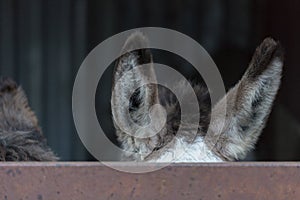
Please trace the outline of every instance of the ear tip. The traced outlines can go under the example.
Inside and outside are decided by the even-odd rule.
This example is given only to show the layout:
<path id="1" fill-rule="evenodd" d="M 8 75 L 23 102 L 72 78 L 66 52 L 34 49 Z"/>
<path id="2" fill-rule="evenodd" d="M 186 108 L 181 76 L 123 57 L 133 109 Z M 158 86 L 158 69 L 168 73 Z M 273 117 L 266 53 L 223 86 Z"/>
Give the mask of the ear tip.
<path id="1" fill-rule="evenodd" d="M 147 37 L 140 31 L 136 31 L 130 35 L 127 39 L 123 47 L 122 52 L 123 53 L 130 51 L 135 49 L 146 48 L 149 46 L 149 42 Z"/>
<path id="2" fill-rule="evenodd" d="M 262 44 L 275 45 L 278 43 L 275 41 L 276 40 L 271 37 L 267 37 L 263 40 Z"/>
<path id="3" fill-rule="evenodd" d="M 148 42 L 148 39 L 145 35 L 145 34 L 138 30 L 138 31 L 133 32 L 128 38 L 127 40 L 129 41 L 130 40 L 137 40 L 141 42 Z"/>
<path id="4" fill-rule="evenodd" d="M 0 77 L 0 91 L 1 93 L 10 92 L 17 89 L 18 86 L 17 86 L 16 82 L 12 79 L 8 77 Z"/>
<path id="5" fill-rule="evenodd" d="M 276 50 L 277 46 L 278 46 L 279 42 L 276 42 L 273 38 L 269 37 L 265 38 L 261 44 L 260 44 L 258 48 L 259 48 L 261 52 L 269 53 L 275 50 Z"/>
<path id="6" fill-rule="evenodd" d="M 274 40 L 272 37 L 268 37 L 264 39 L 259 48 L 263 51 L 268 52 L 272 52 L 273 54 L 273 58 L 279 57 L 282 61 L 283 60 L 284 54 L 284 49 L 281 44 L 278 40 Z"/>
<path id="7" fill-rule="evenodd" d="M 273 52 L 273 57 L 275 58 L 279 58 L 282 62 L 284 59 L 285 51 L 283 47 L 280 42 L 277 42 L 277 47 L 274 53 Z"/>
<path id="8" fill-rule="evenodd" d="M 266 37 L 256 50 L 254 57 L 256 60 L 263 61 L 262 64 L 264 63 L 267 64 L 272 60 L 275 58 L 277 58 L 282 61 L 284 60 L 284 49 L 280 43 L 281 42 L 277 41 L 270 37 Z"/>

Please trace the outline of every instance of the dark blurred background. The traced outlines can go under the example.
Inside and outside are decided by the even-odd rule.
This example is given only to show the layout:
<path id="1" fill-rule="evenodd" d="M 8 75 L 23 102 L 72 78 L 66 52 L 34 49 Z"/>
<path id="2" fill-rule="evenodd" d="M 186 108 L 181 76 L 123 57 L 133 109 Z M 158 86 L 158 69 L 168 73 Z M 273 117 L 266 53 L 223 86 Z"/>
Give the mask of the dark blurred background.
<path id="1" fill-rule="evenodd" d="M 90 51 L 102 41 L 119 32 L 138 27 L 151 26 L 170 28 L 181 32 L 191 37 L 200 43 L 210 54 L 220 70 L 227 89 L 234 85 L 239 79 L 245 70 L 257 45 L 267 36 L 271 36 L 280 41 L 287 52 L 282 85 L 269 120 L 255 150 L 248 156 L 246 160 L 300 160 L 300 90 L 299 79 L 300 38 L 300 1 L 294 0 L 285 1 L 273 0 L 208 0 L 202 1 L 192 0 L 152 1 L 129 0 L 125 1 L 109 0 L 86 1 L 82 0 L 54 0 L 50 1 L 32 0 L 0 0 L 0 75 L 5 76 L 10 76 L 20 83 L 28 95 L 30 103 L 38 117 L 42 128 L 50 146 L 62 160 L 94 160 L 85 149 L 76 133 L 72 116 L 71 101 L 73 83 L 79 66 Z M 102 77 L 102 84 L 108 82 L 112 78 L 108 72 L 106 77 Z M 103 121 L 110 121 L 108 113 Z M 109 113 L 109 106 L 104 112 Z M 97 102 L 102 103 L 100 97 Z"/>

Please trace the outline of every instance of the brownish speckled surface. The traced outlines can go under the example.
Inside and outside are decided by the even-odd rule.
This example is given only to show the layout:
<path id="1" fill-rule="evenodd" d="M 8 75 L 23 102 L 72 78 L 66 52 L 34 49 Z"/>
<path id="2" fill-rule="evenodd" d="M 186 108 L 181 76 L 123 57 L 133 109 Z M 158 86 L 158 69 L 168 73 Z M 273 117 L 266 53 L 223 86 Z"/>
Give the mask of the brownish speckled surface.
<path id="1" fill-rule="evenodd" d="M 121 172 L 111 169 L 96 162 L 70 162 L 48 163 L 0 163 L 0 199 L 19 200 L 45 200 L 66 199 L 64 200 L 87 199 L 141 199 L 145 200 L 178 199 L 195 199 L 199 200 L 230 199 L 299 199 L 300 195 L 300 163 L 235 163 L 213 164 L 178 164 L 166 167 L 158 171 L 142 174 L 132 174 Z M 131 165 L 127 163 L 113 163 L 116 165 Z"/>

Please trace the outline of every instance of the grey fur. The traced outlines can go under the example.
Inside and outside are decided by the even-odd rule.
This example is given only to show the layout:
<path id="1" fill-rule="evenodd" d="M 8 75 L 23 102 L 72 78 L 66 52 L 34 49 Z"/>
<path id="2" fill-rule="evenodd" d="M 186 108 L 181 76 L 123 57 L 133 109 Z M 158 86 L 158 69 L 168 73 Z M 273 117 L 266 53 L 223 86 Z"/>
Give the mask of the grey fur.
<path id="1" fill-rule="evenodd" d="M 212 119 L 212 131 L 208 132 L 206 143 L 211 147 L 212 147 L 215 153 L 221 156 L 226 160 L 230 160 L 241 159 L 245 157 L 247 152 L 253 148 L 266 123 L 268 117 L 271 111 L 271 108 L 279 87 L 280 83 L 283 64 L 283 51 L 279 43 L 270 38 L 266 38 L 263 42 L 256 50 L 252 59 L 250 65 L 239 83 L 228 92 L 226 96 L 227 102 L 227 112 L 225 124 L 226 124 L 221 134 L 222 135 L 215 135 L 213 130 L 218 128 L 218 119 Z M 217 110 L 224 105 L 223 99 L 213 108 Z"/>
<path id="2" fill-rule="evenodd" d="M 145 124 L 149 123 L 148 113 L 150 108 L 155 104 L 159 103 L 164 106 L 167 114 L 167 122 L 163 129 L 154 136 L 147 138 L 137 138 L 127 134 L 123 131 L 115 124 L 117 136 L 124 150 L 124 158 L 127 160 L 139 160 L 159 162 L 173 161 L 180 162 L 195 162 L 228 161 L 242 159 L 254 146 L 261 132 L 265 125 L 278 89 L 280 84 L 281 75 L 283 64 L 283 52 L 278 42 L 270 38 L 266 38 L 263 42 L 256 50 L 248 69 L 245 74 L 236 86 L 231 89 L 213 108 L 213 112 L 217 114 L 211 121 L 210 128 L 207 130 L 210 117 L 209 103 L 209 98 L 207 89 L 199 85 L 194 85 L 194 90 L 198 98 L 200 107 L 201 117 L 199 124 L 185 124 L 184 118 L 194 116 L 180 116 L 180 108 L 176 99 L 167 89 L 151 85 L 144 86 L 140 88 L 130 97 L 130 93 L 132 87 L 136 84 L 141 84 L 148 75 L 155 81 L 155 75 L 151 65 L 152 57 L 149 51 L 145 49 L 128 52 L 120 57 L 116 65 L 113 79 L 113 83 L 119 80 L 122 75 L 138 65 L 148 63 L 147 73 L 141 71 L 130 75 L 128 79 L 121 83 L 121 87 L 113 88 L 113 96 L 111 103 L 113 116 L 123 123 L 128 126 L 135 126 L 134 123 L 141 124 Z M 147 39 L 142 34 L 138 32 L 130 36 L 126 42 L 122 52 L 136 48 L 143 44 L 147 43 Z M 224 128 L 220 126 L 218 114 L 219 113 L 226 105 L 227 111 Z M 133 120 L 128 120 L 124 115 L 125 111 L 122 105 L 126 104 L 130 98 L 130 115 Z M 180 83 L 175 86 L 182 92 L 181 98 L 189 98 L 190 94 L 186 94 L 185 85 Z M 189 133 L 192 127 L 198 127 L 198 134 L 196 138 Z M 180 133 L 175 132 L 181 124 L 184 130 Z"/>
<path id="3" fill-rule="evenodd" d="M 28 101 L 21 87 L 18 87 L 15 82 L 8 78 L 1 78 L 0 83 L 0 161 L 53 161 L 58 159 L 49 148 L 38 124 L 37 118 L 28 105 Z"/>

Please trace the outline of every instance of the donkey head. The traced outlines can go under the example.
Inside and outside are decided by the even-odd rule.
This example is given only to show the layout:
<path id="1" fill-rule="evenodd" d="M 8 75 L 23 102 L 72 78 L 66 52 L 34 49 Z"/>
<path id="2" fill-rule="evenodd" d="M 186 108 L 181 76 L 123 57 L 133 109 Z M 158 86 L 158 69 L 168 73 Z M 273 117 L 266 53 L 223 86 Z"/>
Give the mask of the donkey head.
<path id="1" fill-rule="evenodd" d="M 210 111 L 207 104 L 209 100 L 208 91 L 199 85 L 193 87 L 199 101 L 201 116 L 199 123 L 193 124 L 185 124 L 183 118 L 192 116 L 181 117 L 180 108 L 172 93 L 162 87 L 152 84 L 147 84 L 149 79 L 154 80 L 156 79 L 152 64 L 152 56 L 149 49 L 138 49 L 148 42 L 144 35 L 138 32 L 130 36 L 126 42 L 114 70 L 111 106 L 117 135 L 123 149 L 125 157 L 130 160 L 192 162 L 230 161 L 244 158 L 247 152 L 253 148 L 261 132 L 265 125 L 280 83 L 283 61 L 283 52 L 279 44 L 270 38 L 265 39 L 255 52 L 248 68 L 241 79 L 212 109 L 214 115 L 210 117 Z M 128 129 L 123 127 L 147 126 L 152 123 L 158 123 L 162 121 L 165 123 L 162 129 L 156 130 L 151 128 L 140 131 L 136 135 L 128 133 Z M 186 85 L 179 82 L 176 86 L 182 92 L 182 96 L 176 98 L 189 98 L 190 94 L 186 91 Z M 199 127 L 196 137 L 188 131 L 195 127 Z M 226 107 L 226 116 L 219 114 Z M 182 132 L 177 132 L 179 126 L 183 126 Z M 160 103 L 162 107 L 152 108 Z M 148 134 L 153 132 L 157 134 Z"/>

